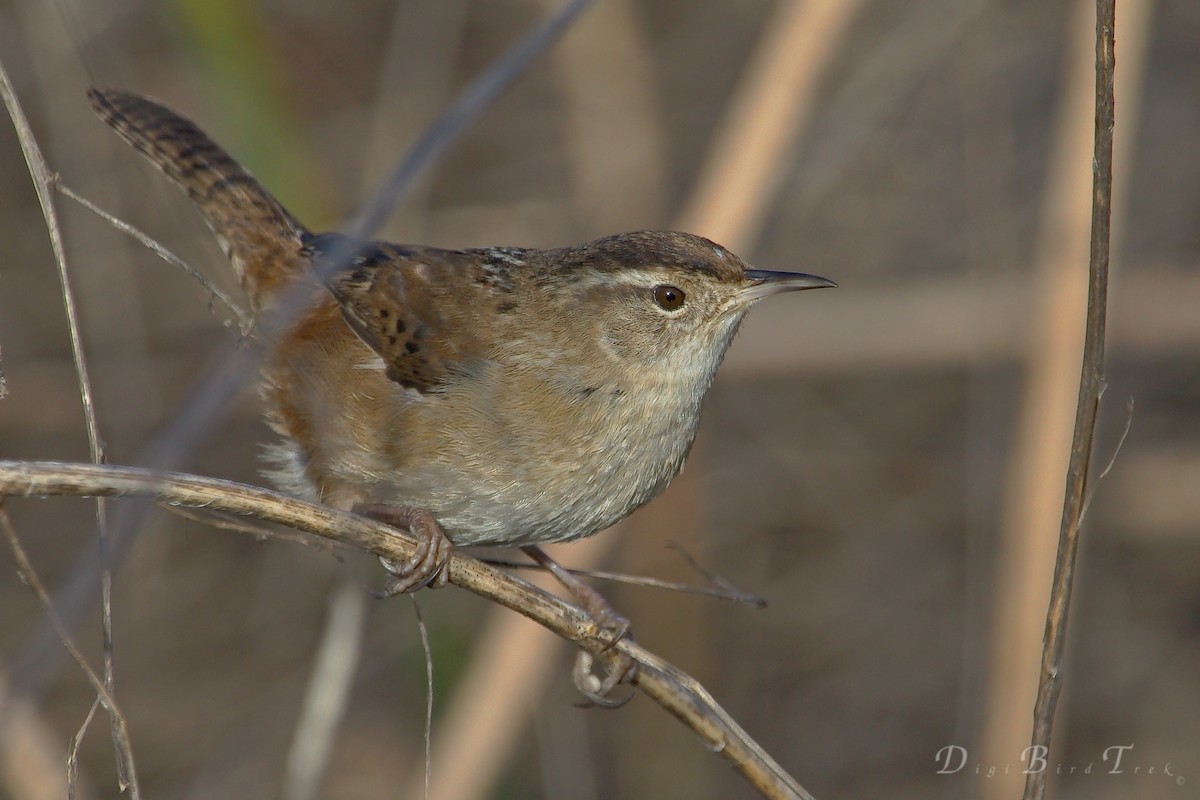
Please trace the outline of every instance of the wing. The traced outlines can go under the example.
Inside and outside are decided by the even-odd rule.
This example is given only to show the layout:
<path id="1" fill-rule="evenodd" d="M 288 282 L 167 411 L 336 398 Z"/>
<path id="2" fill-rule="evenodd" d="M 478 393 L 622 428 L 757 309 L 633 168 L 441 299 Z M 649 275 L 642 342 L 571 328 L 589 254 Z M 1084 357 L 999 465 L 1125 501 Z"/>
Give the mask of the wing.
<path id="1" fill-rule="evenodd" d="M 304 247 L 321 279 L 337 301 L 346 323 L 383 361 L 388 379 L 425 394 L 468 367 L 472 360 L 487 357 L 477 336 L 464 318 L 471 298 L 455 297 L 456 290 L 472 293 L 478 290 L 467 276 L 450 274 L 470 269 L 470 258 L 462 252 L 361 241 L 337 234 L 323 234 L 306 238 Z"/>

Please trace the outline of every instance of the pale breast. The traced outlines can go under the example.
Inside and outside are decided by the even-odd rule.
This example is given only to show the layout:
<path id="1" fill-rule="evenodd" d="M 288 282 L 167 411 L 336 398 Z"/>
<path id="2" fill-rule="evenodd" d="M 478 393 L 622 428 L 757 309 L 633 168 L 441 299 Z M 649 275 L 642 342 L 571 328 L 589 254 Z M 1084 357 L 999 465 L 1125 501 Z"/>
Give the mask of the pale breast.
<path id="1" fill-rule="evenodd" d="M 530 375 L 495 378 L 496 365 L 488 365 L 468 383 L 453 385 L 406 410 L 412 424 L 393 431 L 388 445 L 402 467 L 385 484 L 377 487 L 373 502 L 420 505 L 431 510 L 457 544 L 514 544 L 575 539 L 608 527 L 657 494 L 680 469 L 694 436 L 699 406 L 678 394 L 656 391 L 641 397 L 614 383 L 594 386 L 583 382 L 571 388 Z"/>

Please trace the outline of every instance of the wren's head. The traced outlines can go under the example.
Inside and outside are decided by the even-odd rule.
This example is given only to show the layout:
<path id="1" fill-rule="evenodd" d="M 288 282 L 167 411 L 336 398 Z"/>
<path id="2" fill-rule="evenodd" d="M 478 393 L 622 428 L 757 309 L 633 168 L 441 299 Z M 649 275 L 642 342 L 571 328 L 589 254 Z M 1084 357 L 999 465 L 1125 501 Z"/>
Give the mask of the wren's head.
<path id="1" fill-rule="evenodd" d="M 707 239 L 687 233 L 650 231 L 622 234 L 554 252 L 553 261 L 562 267 L 562 277 L 572 282 L 586 298 L 587 308 L 604 309 L 594 317 L 601 322 L 600 343 L 618 360 L 712 377 L 748 307 L 763 297 L 781 292 L 835 286 L 834 282 L 810 274 L 750 270 L 736 255 Z"/>

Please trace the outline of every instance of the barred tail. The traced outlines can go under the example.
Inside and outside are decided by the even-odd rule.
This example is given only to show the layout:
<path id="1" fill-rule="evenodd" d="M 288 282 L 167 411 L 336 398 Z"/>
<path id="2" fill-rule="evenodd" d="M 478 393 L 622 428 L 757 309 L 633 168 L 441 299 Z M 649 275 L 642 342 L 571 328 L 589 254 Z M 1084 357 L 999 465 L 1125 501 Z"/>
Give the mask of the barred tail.
<path id="1" fill-rule="evenodd" d="M 177 184 L 187 192 L 218 239 L 227 257 L 231 260 L 254 307 L 259 308 L 292 275 L 306 268 L 300 244 L 307 231 L 255 178 L 189 120 L 150 99 L 124 91 L 91 89 L 87 95 L 98 116 Z"/>

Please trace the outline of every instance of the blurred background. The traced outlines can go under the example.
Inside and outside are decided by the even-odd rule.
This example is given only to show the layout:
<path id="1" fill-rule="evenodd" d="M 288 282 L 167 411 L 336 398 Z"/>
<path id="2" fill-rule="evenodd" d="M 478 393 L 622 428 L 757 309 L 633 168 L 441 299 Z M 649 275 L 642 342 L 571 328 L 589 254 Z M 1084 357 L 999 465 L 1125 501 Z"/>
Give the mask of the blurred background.
<path id="1" fill-rule="evenodd" d="M 1030 0 L 743 0 L 598 0 L 431 171 L 387 223 L 385 238 L 445 246 L 560 246 L 631 228 L 685 227 L 719 240 L 759 267 L 825 274 L 842 288 L 771 300 L 753 312 L 716 379 L 689 468 L 661 498 L 594 542 L 554 550 L 567 565 L 590 560 L 623 571 L 701 583 L 670 545 L 681 545 L 707 569 L 770 602 L 764 610 L 653 589 L 600 586 L 632 621 L 639 642 L 693 674 L 816 797 L 985 798 L 1018 796 L 1077 389 L 1091 191 L 1092 3 Z M 1118 4 L 1117 166 L 1107 381 L 1095 462 L 1112 465 L 1088 508 L 1050 771 L 1054 798 L 1188 798 L 1200 779 L 1200 234 L 1200 6 L 1190 0 L 1122 0 Z M 547 0 L 367 0 L 349 5 L 274 0 L 0 0 L 0 53 L 51 167 L 67 185 L 159 239 L 218 285 L 236 294 L 230 269 L 188 201 L 90 115 L 83 93 L 91 82 L 149 93 L 194 118 L 313 228 L 337 228 L 471 78 L 558 5 Z M 352 642 L 346 705 L 316 797 L 420 797 L 425 699 L 424 659 L 410 601 L 365 602 L 341 587 L 380 579 L 367 563 L 155 513 L 117 567 L 112 585 L 118 696 L 129 719 L 143 790 L 152 798 L 283 797 L 290 751 L 331 614 Z M 450 589 L 419 594 L 435 661 L 433 797 L 744 798 L 753 790 L 672 718 L 641 696 L 616 713 L 577 709 L 564 642 L 468 594 Z M 238 329 L 198 284 L 65 197 L 58 198 L 108 461 L 135 464 L 213 363 L 237 347 Z M 0 360 L 10 394 L 0 402 L 0 458 L 89 460 L 57 275 L 40 212 L 11 124 L 0 125 Z M 0 797 L 62 797 L 63 758 L 94 697 L 58 647 L 37 649 L 46 621 L 5 547 L 0 554 L 0 671 L 8 704 Z M 93 503 L 61 498 L 5 503 L 41 577 L 54 587 L 95 558 Z M 260 448 L 269 439 L 252 386 L 179 468 L 259 484 Z M 96 721 L 82 744 L 80 796 L 117 797 L 107 722 Z M 85 653 L 100 665 L 98 596 L 73 604 Z"/>

